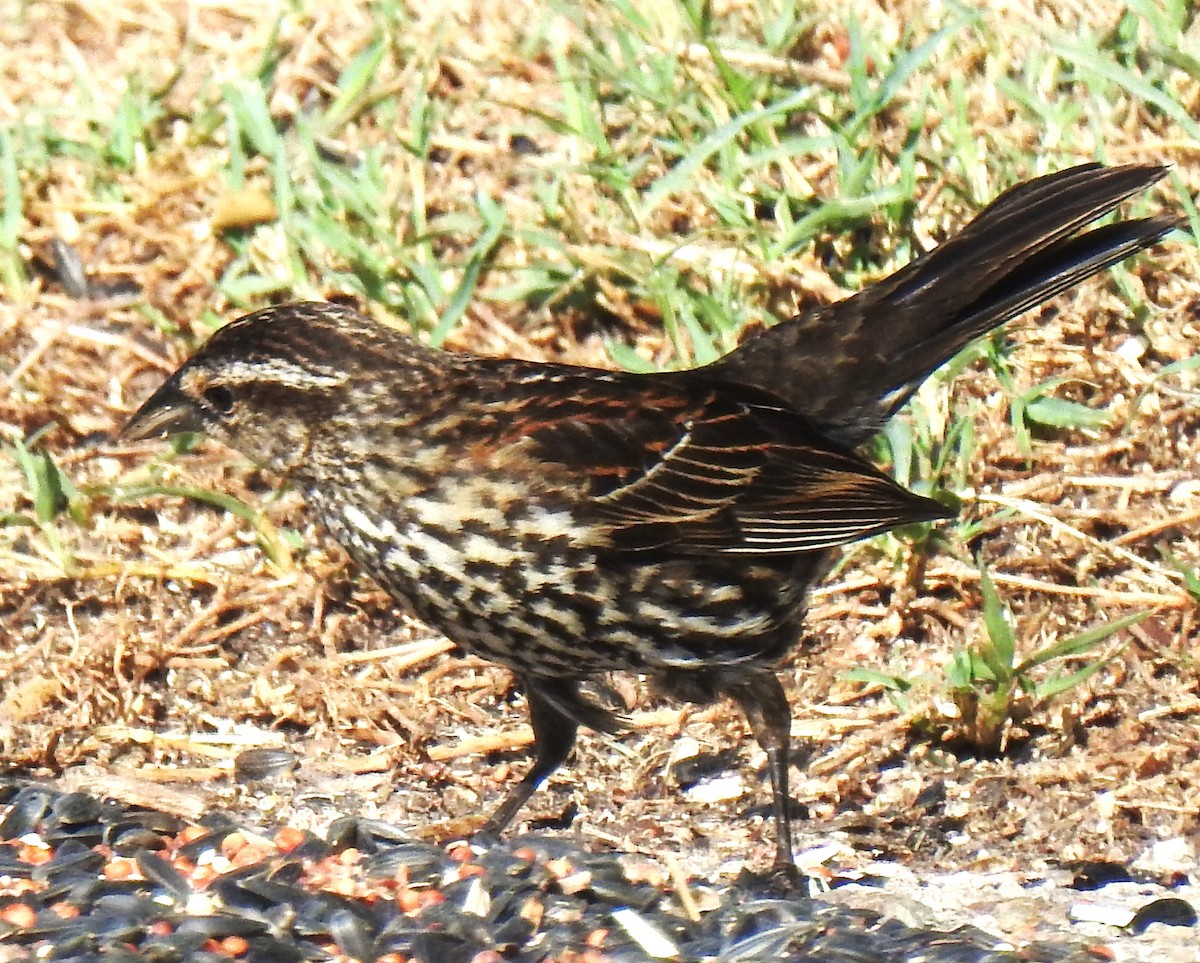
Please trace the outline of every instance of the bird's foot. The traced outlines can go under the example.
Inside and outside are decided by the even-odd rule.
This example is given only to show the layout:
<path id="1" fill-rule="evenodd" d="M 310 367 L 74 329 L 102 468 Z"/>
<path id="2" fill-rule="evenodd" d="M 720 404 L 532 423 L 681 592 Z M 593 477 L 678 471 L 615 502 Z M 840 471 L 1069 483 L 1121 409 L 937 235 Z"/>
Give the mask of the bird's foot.
<path id="1" fill-rule="evenodd" d="M 777 861 L 765 872 L 755 872 L 744 868 L 735 882 L 736 888 L 749 890 L 758 895 L 789 899 L 806 899 L 811 896 L 809 880 L 793 862 Z"/>

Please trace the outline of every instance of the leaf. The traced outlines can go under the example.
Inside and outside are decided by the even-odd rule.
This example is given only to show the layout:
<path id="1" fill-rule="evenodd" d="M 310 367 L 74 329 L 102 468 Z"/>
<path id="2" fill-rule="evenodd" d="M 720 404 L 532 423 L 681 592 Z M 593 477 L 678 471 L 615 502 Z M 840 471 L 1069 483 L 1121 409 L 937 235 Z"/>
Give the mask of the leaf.
<path id="1" fill-rule="evenodd" d="M 912 688 L 913 683 L 904 677 L 892 675 L 873 669 L 865 667 L 856 667 L 845 672 L 843 677 L 850 681 L 860 682 L 871 685 L 878 685 L 895 692 L 906 692 Z"/>
<path id="2" fill-rule="evenodd" d="M 230 114 L 238 132 L 253 149 L 262 156 L 271 158 L 281 151 L 281 141 L 269 108 L 266 93 L 261 85 L 250 80 L 243 81 L 225 86 L 224 95 L 230 109 Z"/>
<path id="3" fill-rule="evenodd" d="M 0 128 L 0 198 L 3 202 L 0 206 L 0 249 L 15 249 L 19 238 L 23 219 L 23 197 L 14 147 L 10 135 L 4 130 Z"/>
<path id="4" fill-rule="evenodd" d="M 1020 674 L 1054 659 L 1076 655 L 1091 649 L 1099 643 L 1125 628 L 1141 621 L 1150 615 L 1151 611 L 1144 611 L 1099 626 L 1044 648 L 1020 664 L 1015 671 Z"/>
<path id="5" fill-rule="evenodd" d="M 687 186 L 691 187 L 696 173 L 716 152 L 750 126 L 765 119 L 780 115 L 789 114 L 808 105 L 816 96 L 814 91 L 806 88 L 796 91 L 769 105 L 737 116 L 714 131 L 705 138 L 665 175 L 657 180 L 644 194 L 643 215 L 647 216 L 666 198 Z"/>
<path id="6" fill-rule="evenodd" d="M 356 55 L 338 77 L 337 85 L 338 93 L 324 116 L 325 128 L 327 132 L 335 129 L 355 113 L 355 105 L 364 99 L 379 68 L 387 49 L 386 40 L 380 36 Z"/>
<path id="7" fill-rule="evenodd" d="M 1049 396 L 1043 396 L 1027 402 L 1024 409 L 1025 417 L 1032 422 L 1046 426 L 1060 428 L 1074 428 L 1103 427 L 1111 423 L 1112 415 L 1106 411 L 1092 408 L 1076 402 Z"/>
<path id="8" fill-rule="evenodd" d="M 188 499 L 215 506 L 243 520 L 253 527 L 258 544 L 271 562 L 284 570 L 291 567 L 291 555 L 287 539 L 282 537 L 276 528 L 264 514 L 230 495 L 191 486 L 178 486 L 155 484 L 147 484 L 120 489 L 113 494 L 113 500 L 119 502 L 135 501 L 155 495 Z"/>
<path id="9" fill-rule="evenodd" d="M 983 564 L 982 559 L 977 559 L 981 575 L 981 590 L 983 598 L 983 617 L 990 645 L 981 647 L 980 655 L 995 674 L 997 679 L 1006 679 L 1011 677 L 1015 656 L 1015 633 L 1005 608 Z"/>
<path id="10" fill-rule="evenodd" d="M 1115 61 L 1101 55 L 1097 51 L 1074 45 L 1052 42 L 1049 47 L 1063 59 L 1075 65 L 1082 76 L 1089 74 L 1115 83 L 1135 98 L 1155 107 L 1159 112 L 1175 121 L 1193 142 L 1200 141 L 1200 127 L 1189 109 L 1165 91 L 1158 88 L 1153 82 Z"/>
<path id="11" fill-rule="evenodd" d="M 31 451 L 19 440 L 13 447 L 14 457 L 25 476 L 27 487 L 33 500 L 38 523 L 43 526 L 50 522 L 67 507 L 71 499 L 76 493 L 73 486 L 47 453 Z"/>
<path id="12" fill-rule="evenodd" d="M 504 233 L 507 221 L 504 211 L 497 203 L 481 191 L 477 196 L 477 207 L 484 221 L 485 229 L 468 254 L 467 266 L 446 310 L 441 314 L 428 342 L 435 347 L 440 346 L 454 326 L 466 311 L 475 292 L 483 268 L 490 260 Z"/>
<path id="13" fill-rule="evenodd" d="M 1112 659 L 1105 659 L 1091 663 L 1076 671 L 1063 676 L 1053 676 L 1034 687 L 1034 694 L 1040 699 L 1048 699 L 1072 688 L 1085 681 L 1109 663 Z"/>

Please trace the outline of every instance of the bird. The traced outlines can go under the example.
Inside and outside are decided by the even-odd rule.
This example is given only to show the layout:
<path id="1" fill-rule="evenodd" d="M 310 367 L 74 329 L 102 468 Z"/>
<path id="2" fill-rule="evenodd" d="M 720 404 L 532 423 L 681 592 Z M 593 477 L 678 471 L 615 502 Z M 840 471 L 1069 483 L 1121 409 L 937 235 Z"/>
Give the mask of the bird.
<path id="1" fill-rule="evenodd" d="M 204 432 L 296 486 L 334 541 L 405 610 L 450 638 L 460 649 L 509 668 L 525 695 L 534 736 L 530 769 L 504 795 L 483 828 L 501 833 L 549 775 L 568 761 L 581 726 L 607 734 L 622 730 L 624 715 L 596 698 L 587 683 L 612 670 L 644 674 L 665 694 L 696 704 L 731 698 L 766 754 L 772 790 L 776 871 L 795 873 L 789 787 L 791 710 L 776 668 L 801 639 L 807 592 L 827 571 L 841 546 L 900 526 L 951 517 L 948 506 L 902 488 L 861 450 L 929 375 L 973 340 L 1164 238 L 1181 220 L 1168 212 L 1083 229 L 1164 177 L 1167 168 L 1151 163 L 1107 167 L 1092 162 L 1028 180 L 1003 192 L 956 235 L 845 300 L 812 309 L 768 328 L 710 364 L 686 370 L 638 373 L 437 350 L 337 302 L 296 302 L 259 309 L 220 328 L 140 406 L 118 435 L 125 441 L 185 432 Z"/>

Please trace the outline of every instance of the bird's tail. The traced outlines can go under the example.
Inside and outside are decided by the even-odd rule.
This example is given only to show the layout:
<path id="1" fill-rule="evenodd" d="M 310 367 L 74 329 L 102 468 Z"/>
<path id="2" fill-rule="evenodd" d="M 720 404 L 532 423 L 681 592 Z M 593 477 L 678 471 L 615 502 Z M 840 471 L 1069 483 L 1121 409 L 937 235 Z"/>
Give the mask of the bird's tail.
<path id="1" fill-rule="evenodd" d="M 1163 177 L 1168 168 L 1155 165 L 1102 166 L 1090 163 L 1025 182 L 1003 193 L 955 236 L 887 278 L 838 303 L 807 312 L 752 339 L 704 370 L 709 375 L 767 390 L 810 418 L 822 433 L 851 447 L 864 442 L 911 396 L 925 378 L 970 341 L 1154 243 L 1180 224 L 1178 216 L 1162 215 L 1110 224 L 1079 235 L 1082 228 Z"/>

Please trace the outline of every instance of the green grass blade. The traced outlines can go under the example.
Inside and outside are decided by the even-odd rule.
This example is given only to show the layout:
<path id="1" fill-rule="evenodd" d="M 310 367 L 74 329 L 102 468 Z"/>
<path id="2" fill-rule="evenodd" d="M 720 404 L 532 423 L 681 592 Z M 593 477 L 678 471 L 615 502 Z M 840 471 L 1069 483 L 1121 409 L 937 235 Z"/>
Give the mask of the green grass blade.
<path id="1" fill-rule="evenodd" d="M 1024 661 L 1017 667 L 1016 672 L 1021 674 L 1055 659 L 1077 655 L 1091 650 L 1098 644 L 1118 632 L 1143 620 L 1150 615 L 1151 611 L 1144 611 L 1107 623 L 1064 640 L 1039 651 Z"/>
<path id="2" fill-rule="evenodd" d="M 1001 599 L 980 557 L 977 561 L 981 576 L 980 584 L 983 601 L 983 617 L 989 643 L 982 646 L 979 654 L 999 680 L 1012 676 L 1015 659 L 1015 632 Z"/>
<path id="3" fill-rule="evenodd" d="M 698 171 L 720 150 L 749 127 L 764 120 L 780 116 L 803 108 L 815 99 L 815 92 L 801 88 L 773 103 L 741 115 L 737 116 L 708 135 L 667 173 L 654 182 L 643 195 L 643 214 L 647 215 L 658 207 L 666 198 L 683 190 L 693 179 Z"/>

